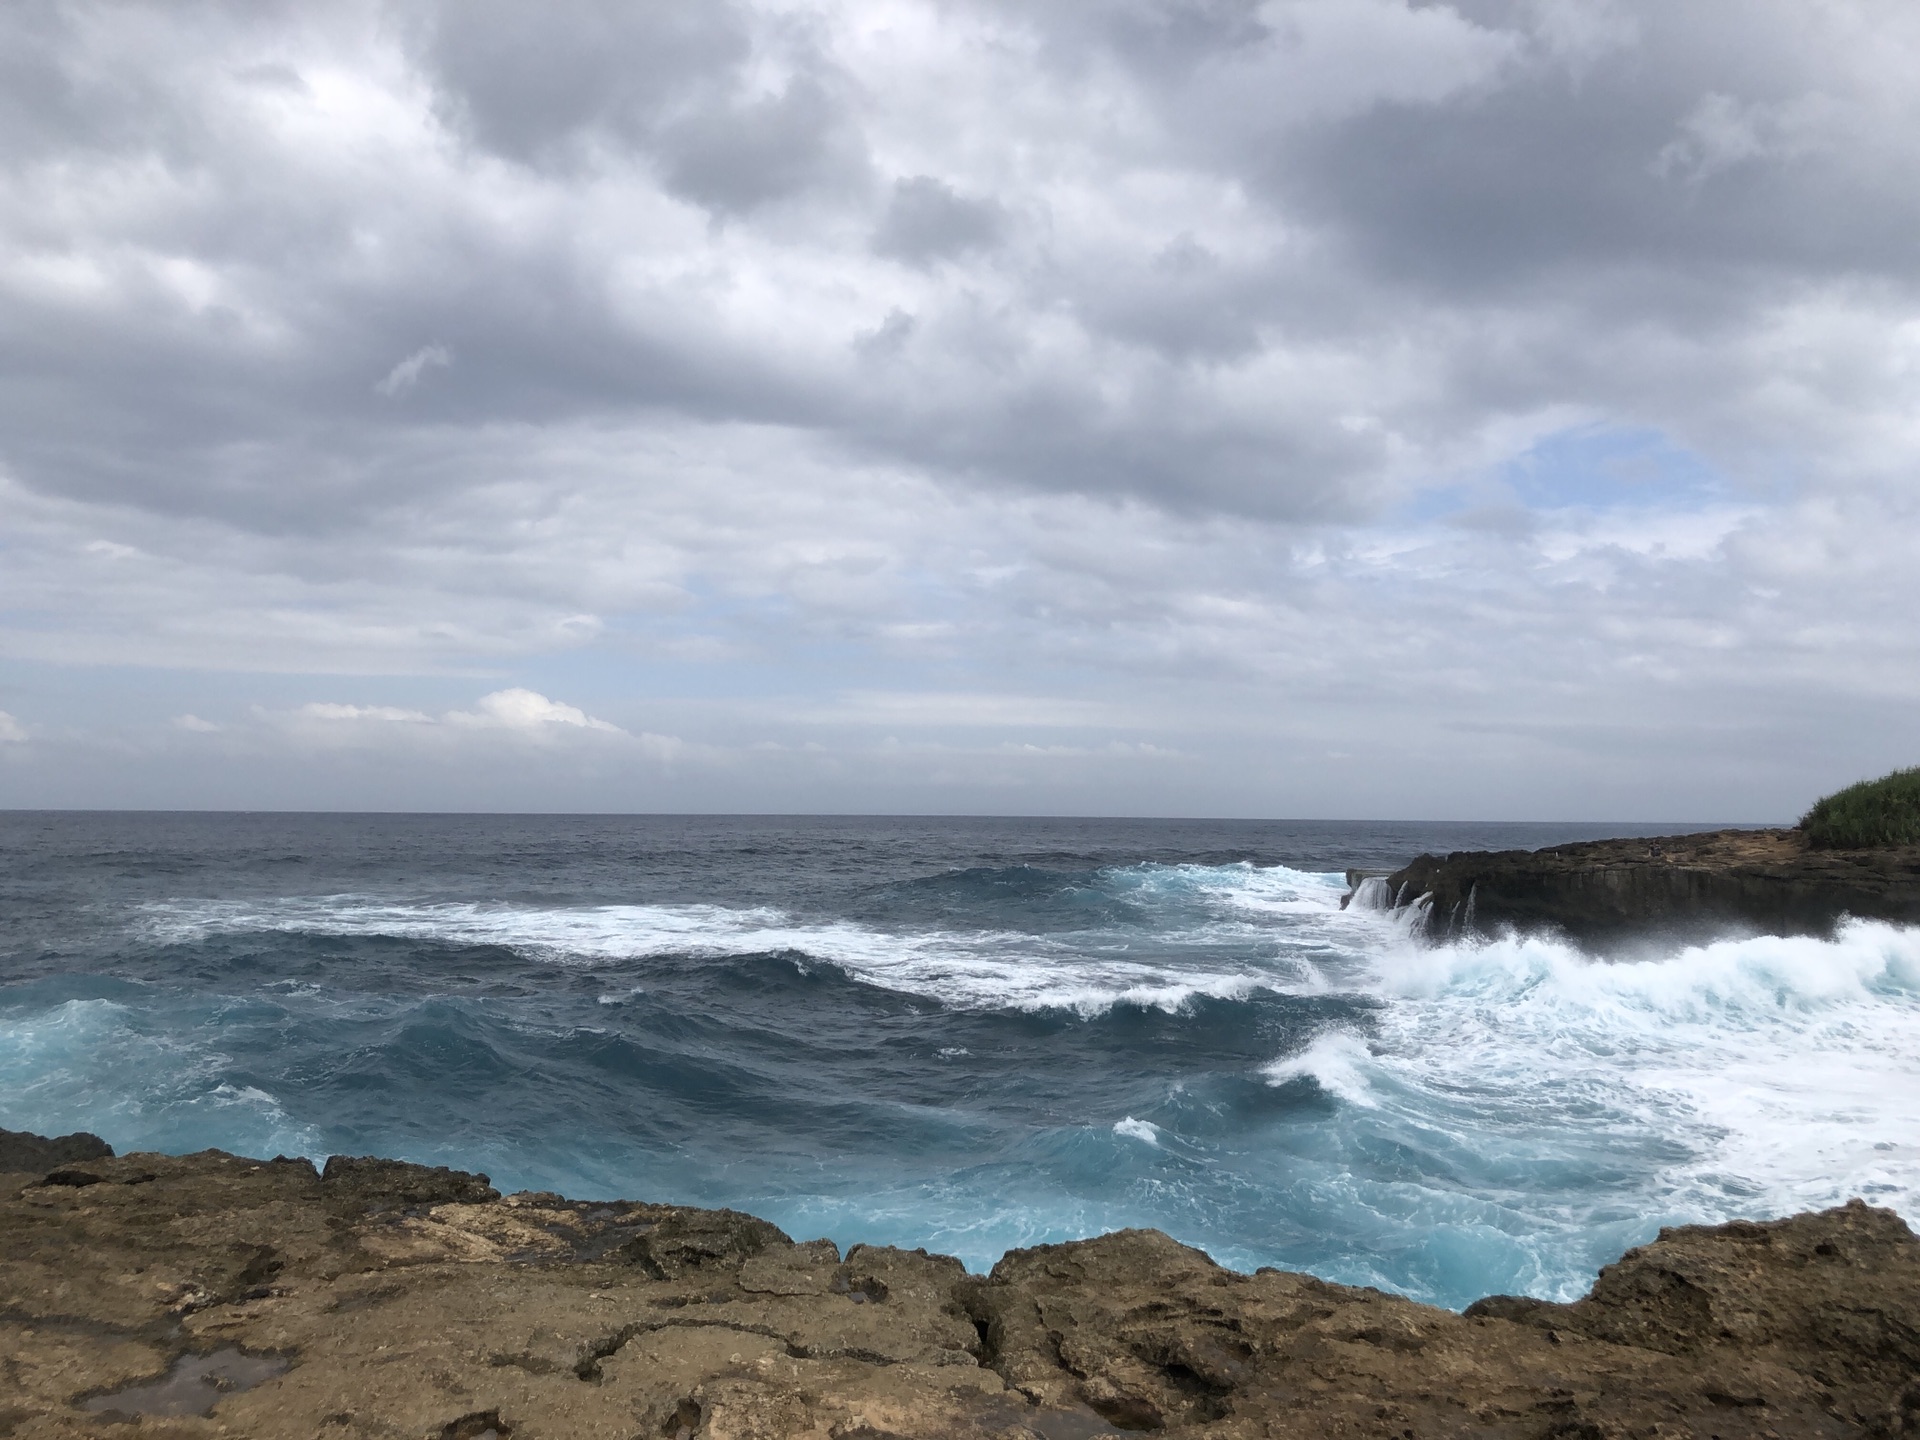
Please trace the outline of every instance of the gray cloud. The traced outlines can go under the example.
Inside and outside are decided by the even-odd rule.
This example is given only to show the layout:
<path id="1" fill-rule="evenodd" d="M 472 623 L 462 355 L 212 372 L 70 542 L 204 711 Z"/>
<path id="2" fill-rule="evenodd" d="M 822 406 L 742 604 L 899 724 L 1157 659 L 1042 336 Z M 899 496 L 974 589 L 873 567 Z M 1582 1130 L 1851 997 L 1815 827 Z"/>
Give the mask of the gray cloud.
<path id="1" fill-rule="evenodd" d="M 566 170 L 592 166 L 596 148 L 614 147 L 655 163 L 668 190 L 718 213 L 737 215 L 818 186 L 843 186 L 864 176 L 864 154 L 836 88 L 834 71 L 800 34 L 763 31 L 759 56 L 748 17 L 730 5 L 619 4 L 604 0 L 571 0 L 537 10 L 510 4 L 442 6 L 433 17 L 423 53 L 449 116 L 489 150 L 527 163 Z M 787 73 L 773 89 L 746 71 L 755 58 L 776 60 Z"/>
<path id="2" fill-rule="evenodd" d="M 1074 750 L 1061 773 L 1151 797 L 1242 770 L 1268 727 L 1293 746 L 1273 785 L 1370 739 L 1419 765 L 1402 732 L 1417 719 L 1485 770 L 1519 734 L 1534 776 L 1588 775 L 1662 733 L 1707 736 L 1777 705 L 1776 729 L 1736 750 L 1791 791 L 1832 726 L 1837 767 L 1899 750 L 1882 707 L 1905 703 L 1913 604 L 1916 330 L 1914 16 L 1891 0 L 1725 6 L 1596 0 L 1133 0 L 1117 6 L 640 4 L 35 4 L 9 8 L 0 34 L 0 651 L 27 668 L 76 661 L 229 677 L 154 698 L 155 746 L 267 746 L 280 730 L 249 722 L 244 676 L 332 677 L 261 701 L 469 713 L 475 694 L 531 692 L 633 732 L 689 736 L 712 789 L 791 782 L 801 803 L 810 744 L 855 757 L 891 722 L 904 749 L 878 767 L 903 796 L 935 769 L 959 785 L 1042 784 L 1014 743 Z M 1034 739 L 1009 707 L 995 736 L 899 718 L 996 691 L 1138 716 L 1136 729 Z M 71 687 L 39 678 L 0 688 L 11 754 L 94 743 Z M 1612 436 L 1653 436 L 1632 486 L 1587 454 Z M 884 719 L 835 696 L 936 696 Z"/>
<path id="3" fill-rule="evenodd" d="M 436 85 L 441 110 L 490 151 L 528 163 L 560 161 L 565 146 L 596 130 L 630 138 L 644 138 L 664 117 L 713 86 L 727 84 L 752 51 L 743 16 L 726 2 L 689 6 L 654 1 L 562 0 L 536 9 L 495 0 L 444 5 L 408 16 L 421 36 L 420 55 Z"/>
<path id="4" fill-rule="evenodd" d="M 737 214 L 820 187 L 837 188 L 856 187 L 865 175 L 865 157 L 839 103 L 818 76 L 796 76 L 776 93 L 691 113 L 663 127 L 659 140 L 666 182 L 672 191 L 720 213 Z"/>
<path id="5" fill-rule="evenodd" d="M 920 265 L 993 247 L 1000 239 L 1006 222 L 997 204 L 963 196 L 943 181 L 924 174 L 895 181 L 886 211 L 872 241 L 877 253 Z"/>

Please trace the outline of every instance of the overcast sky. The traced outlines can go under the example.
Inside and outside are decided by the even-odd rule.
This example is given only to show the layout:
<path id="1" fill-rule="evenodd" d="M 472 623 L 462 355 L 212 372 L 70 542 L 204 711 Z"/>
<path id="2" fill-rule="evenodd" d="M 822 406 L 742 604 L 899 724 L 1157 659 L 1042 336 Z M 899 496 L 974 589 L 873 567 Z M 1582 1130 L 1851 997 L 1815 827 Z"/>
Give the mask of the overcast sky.
<path id="1" fill-rule="evenodd" d="M 1819 792 L 1920 756 L 1920 10 L 1908 0 L 1023 0 L 448 0 L 444 3 L 10 3 L 0 10 L 0 805 L 948 812 L 1680 820 L 1791 819 Z"/>

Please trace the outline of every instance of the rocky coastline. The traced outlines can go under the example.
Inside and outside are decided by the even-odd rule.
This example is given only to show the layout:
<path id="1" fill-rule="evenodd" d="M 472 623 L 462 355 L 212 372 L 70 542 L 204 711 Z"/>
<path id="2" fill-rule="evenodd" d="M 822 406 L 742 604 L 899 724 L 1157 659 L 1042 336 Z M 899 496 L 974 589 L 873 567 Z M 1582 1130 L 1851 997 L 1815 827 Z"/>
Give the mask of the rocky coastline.
<path id="1" fill-rule="evenodd" d="M 1389 876 L 1350 874 L 1349 904 L 1406 911 L 1416 932 L 1435 939 L 1486 937 L 1506 930 L 1555 932 L 1587 948 L 1603 950 L 1648 940 L 1697 942 L 1736 934 L 1831 935 L 1845 917 L 1920 924 L 1920 845 L 1862 850 L 1815 850 L 1798 829 L 1733 829 L 1646 839 L 1618 839 L 1562 845 L 1535 851 L 1457 852 L 1444 856 L 1422 855 Z"/>
<path id="2" fill-rule="evenodd" d="M 965 1440 L 1069 1440 L 1141 1432 L 1194 1437 L 1461 1436 L 1588 1440 L 1610 1437 L 1819 1437 L 1920 1435 L 1920 1244 L 1899 1216 L 1860 1203 L 1772 1222 L 1672 1229 L 1603 1271 L 1589 1296 L 1568 1305 L 1492 1296 L 1460 1314 L 1284 1271 L 1235 1272 L 1153 1230 L 1011 1252 L 985 1277 L 925 1251 L 795 1240 L 740 1212 L 497 1192 L 485 1176 L 377 1159 L 248 1159 L 223 1153 L 114 1155 L 94 1137 L 0 1135 L 0 1436 L 357 1437 L 672 1440 Z"/>

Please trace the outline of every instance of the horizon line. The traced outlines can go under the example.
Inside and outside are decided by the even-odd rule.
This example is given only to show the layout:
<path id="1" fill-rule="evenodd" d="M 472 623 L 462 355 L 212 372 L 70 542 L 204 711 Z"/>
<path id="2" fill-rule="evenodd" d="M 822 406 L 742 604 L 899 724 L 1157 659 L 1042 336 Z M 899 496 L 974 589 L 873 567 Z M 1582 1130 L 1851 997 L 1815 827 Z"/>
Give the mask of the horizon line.
<path id="1" fill-rule="evenodd" d="M 0 806 L 0 815 L 153 815 L 335 817 L 657 819 L 1013 820 L 1245 824 L 1562 825 L 1696 826 L 1699 830 L 1795 828 L 1796 820 L 1702 820 L 1627 818 L 1622 817 L 1529 819 L 1481 817 L 1459 819 L 1359 816 L 1273 816 L 1100 814 L 1045 812 L 927 811 L 546 810 L 542 809 L 491 810 L 327 809 L 281 807 L 32 806 Z"/>

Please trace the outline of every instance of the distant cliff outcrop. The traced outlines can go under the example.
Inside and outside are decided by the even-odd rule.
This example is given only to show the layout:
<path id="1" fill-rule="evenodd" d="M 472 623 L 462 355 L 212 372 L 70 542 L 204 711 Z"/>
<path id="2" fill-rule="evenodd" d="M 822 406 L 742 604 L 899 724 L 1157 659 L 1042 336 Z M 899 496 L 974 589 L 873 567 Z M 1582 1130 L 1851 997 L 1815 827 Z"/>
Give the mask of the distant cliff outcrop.
<path id="1" fill-rule="evenodd" d="M 1534 851 L 1466 852 L 1420 856 L 1388 877 L 1354 877 L 1350 902 L 1372 907 L 1410 910 L 1417 932 L 1439 939 L 1492 935 L 1507 930 L 1556 932 L 1584 946 L 1604 948 L 1641 938 L 1708 939 L 1737 934 L 1829 935 L 1844 916 L 1920 924 L 1920 844 L 1861 850 L 1815 849 L 1802 829 L 1733 829 L 1686 835 L 1576 843 Z"/>

